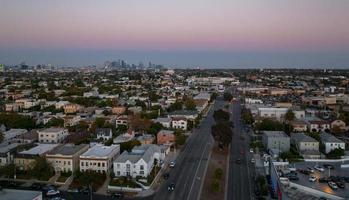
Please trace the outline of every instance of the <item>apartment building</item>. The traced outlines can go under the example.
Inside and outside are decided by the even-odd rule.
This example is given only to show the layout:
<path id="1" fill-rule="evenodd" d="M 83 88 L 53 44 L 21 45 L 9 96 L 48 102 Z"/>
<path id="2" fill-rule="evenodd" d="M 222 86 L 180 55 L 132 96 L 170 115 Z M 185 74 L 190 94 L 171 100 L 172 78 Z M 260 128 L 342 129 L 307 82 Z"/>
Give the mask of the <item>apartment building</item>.
<path id="1" fill-rule="evenodd" d="M 45 129 L 38 131 L 38 139 L 40 143 L 61 143 L 68 135 L 68 130 L 63 128 L 48 128 L 46 129 Z"/>

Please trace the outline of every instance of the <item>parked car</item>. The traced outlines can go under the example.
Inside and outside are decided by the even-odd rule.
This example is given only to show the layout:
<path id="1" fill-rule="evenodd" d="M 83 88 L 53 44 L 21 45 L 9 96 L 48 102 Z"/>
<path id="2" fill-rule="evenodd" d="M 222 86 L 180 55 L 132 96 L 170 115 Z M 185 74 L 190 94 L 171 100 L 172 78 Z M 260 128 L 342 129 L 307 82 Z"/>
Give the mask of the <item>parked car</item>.
<path id="1" fill-rule="evenodd" d="M 175 161 L 171 161 L 169 166 L 171 167 L 169 168 L 174 168 L 176 164 Z"/>
<path id="2" fill-rule="evenodd" d="M 309 173 L 314 173 L 314 169 L 310 167 L 307 167 L 307 169 L 311 172 Z"/>
<path id="3" fill-rule="evenodd" d="M 324 178 L 319 178 L 319 182 L 322 183 L 327 183 L 331 181 L 332 180 L 326 177 L 322 177 Z"/>
<path id="4" fill-rule="evenodd" d="M 331 181 L 329 181 L 328 184 L 330 188 L 335 190 L 338 189 L 338 186 L 336 185 L 337 184 Z"/>
<path id="5" fill-rule="evenodd" d="M 174 191 L 175 185 L 176 184 L 172 183 L 168 185 L 168 191 L 170 192 Z"/>
<path id="6" fill-rule="evenodd" d="M 78 193 L 81 191 L 77 188 L 70 188 L 72 189 L 68 189 L 67 192 L 74 193 Z"/>
<path id="7" fill-rule="evenodd" d="M 300 174 L 301 173 L 305 175 L 309 175 L 311 172 L 308 170 L 299 169 L 297 170 Z"/>
<path id="8" fill-rule="evenodd" d="M 344 189 L 345 187 L 345 183 L 342 181 L 337 181 L 339 182 L 335 182 L 338 187 Z"/>
<path id="9" fill-rule="evenodd" d="M 326 170 L 322 167 L 318 165 L 315 165 L 314 168 L 315 169 L 321 172 L 325 171 Z"/>
<path id="10" fill-rule="evenodd" d="M 239 157 L 236 161 L 236 164 L 241 164 L 241 162 L 242 162 L 240 158 Z"/>
<path id="11" fill-rule="evenodd" d="M 251 160 L 251 163 L 255 163 L 255 159 L 253 157 Z"/>
<path id="12" fill-rule="evenodd" d="M 254 153 L 254 151 L 251 147 L 250 152 L 250 153 Z"/>
<path id="13" fill-rule="evenodd" d="M 323 164 L 323 167 L 329 169 L 334 169 L 334 166 L 330 164 Z"/>
<path id="14" fill-rule="evenodd" d="M 311 182 L 315 182 L 317 180 L 316 176 L 311 175 L 309 178 L 310 183 Z"/>
<path id="15" fill-rule="evenodd" d="M 46 195 L 48 196 L 52 196 L 60 194 L 61 193 L 57 190 L 51 190 L 47 191 Z"/>

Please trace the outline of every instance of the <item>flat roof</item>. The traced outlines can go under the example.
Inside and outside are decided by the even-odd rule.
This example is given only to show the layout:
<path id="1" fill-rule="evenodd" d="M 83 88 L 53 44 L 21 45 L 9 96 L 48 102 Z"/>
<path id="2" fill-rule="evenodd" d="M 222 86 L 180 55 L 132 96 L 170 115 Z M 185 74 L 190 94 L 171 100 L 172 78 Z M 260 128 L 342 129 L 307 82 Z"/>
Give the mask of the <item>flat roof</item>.
<path id="1" fill-rule="evenodd" d="M 50 155 L 58 154 L 65 155 L 72 155 L 79 151 L 86 146 L 88 145 L 86 144 L 84 144 L 76 145 L 68 143 L 69 144 L 67 144 L 60 146 L 59 146 L 48 153 Z"/>
<path id="2" fill-rule="evenodd" d="M 11 189 L 2 189 L 0 192 L 0 199 L 3 200 L 32 200 L 40 196 L 42 196 L 42 192 L 40 191 L 23 190 Z"/>
<path id="3" fill-rule="evenodd" d="M 110 155 L 115 149 L 119 149 L 120 152 L 120 146 L 118 145 L 114 145 L 108 146 L 97 144 L 89 149 L 84 153 L 80 156 L 83 157 L 106 157 Z"/>
<path id="4" fill-rule="evenodd" d="M 59 145 L 57 144 L 43 144 L 39 143 L 38 146 L 36 146 L 30 149 L 25 151 L 19 152 L 19 154 L 36 155 L 40 155 L 45 153 L 53 149 Z"/>
<path id="5" fill-rule="evenodd" d="M 281 131 L 263 131 L 264 134 L 269 137 L 287 137 L 287 138 L 289 137 L 285 132 Z"/>

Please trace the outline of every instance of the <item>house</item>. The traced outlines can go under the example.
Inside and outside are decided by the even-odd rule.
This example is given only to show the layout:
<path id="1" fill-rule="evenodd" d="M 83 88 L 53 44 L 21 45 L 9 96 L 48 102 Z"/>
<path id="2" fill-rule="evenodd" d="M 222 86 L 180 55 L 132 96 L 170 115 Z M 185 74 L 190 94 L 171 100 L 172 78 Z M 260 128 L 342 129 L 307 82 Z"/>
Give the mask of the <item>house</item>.
<path id="1" fill-rule="evenodd" d="M 209 101 L 204 99 L 194 99 L 194 102 L 197 110 L 200 114 L 208 105 Z"/>
<path id="2" fill-rule="evenodd" d="M 137 140 L 142 144 L 152 144 L 154 142 L 155 138 L 153 135 L 149 134 L 144 134 L 142 135 L 137 137 Z"/>
<path id="3" fill-rule="evenodd" d="M 331 126 L 331 130 L 333 130 L 337 128 L 338 129 L 341 131 L 345 131 L 347 130 L 346 123 L 343 121 L 338 119 L 333 121 L 332 121 L 330 125 Z"/>
<path id="4" fill-rule="evenodd" d="M 288 135 L 285 132 L 281 131 L 263 131 L 262 140 L 263 143 L 265 147 L 269 150 L 276 150 L 280 152 L 285 152 L 289 151 L 290 147 L 290 139 Z"/>
<path id="5" fill-rule="evenodd" d="M 304 158 L 309 159 L 316 159 L 320 158 L 319 143 L 318 141 L 311 137 L 303 133 L 292 133 L 291 136 L 291 143 L 295 145 L 298 151 Z"/>
<path id="6" fill-rule="evenodd" d="M 185 118 L 181 117 L 173 117 L 172 120 L 172 128 L 177 129 L 187 130 L 187 120 Z"/>
<path id="7" fill-rule="evenodd" d="M 157 144 L 165 144 L 170 145 L 175 143 L 175 138 L 174 131 L 166 130 L 160 130 L 157 134 Z"/>
<path id="8" fill-rule="evenodd" d="M 3 200 L 40 200 L 44 199 L 42 191 L 36 191 L 17 189 L 9 189 L 1 188 L 0 195 L 0 199 Z"/>
<path id="9" fill-rule="evenodd" d="M 77 104 L 74 104 L 70 103 L 68 104 L 67 104 L 63 106 L 64 112 L 66 114 L 73 114 L 78 112 L 81 108 L 81 106 Z"/>
<path id="10" fill-rule="evenodd" d="M 63 141 L 68 135 L 68 130 L 63 128 L 49 128 L 45 129 L 38 131 L 38 139 L 40 143 L 59 143 Z"/>
<path id="11" fill-rule="evenodd" d="M 306 124 L 307 122 L 308 131 L 315 132 L 319 132 L 326 131 L 330 130 L 330 123 L 321 119 L 320 119 L 316 117 L 307 117 L 306 119 L 305 117 Z"/>
<path id="12" fill-rule="evenodd" d="M 302 120 L 294 119 L 296 120 L 291 121 L 290 124 L 293 128 L 293 131 L 298 132 L 306 132 L 307 130 L 307 123 Z"/>
<path id="13" fill-rule="evenodd" d="M 79 115 L 68 115 L 63 117 L 64 123 L 64 127 L 69 127 L 74 126 L 78 124 L 80 122 L 81 118 Z"/>
<path id="14" fill-rule="evenodd" d="M 138 176 L 146 177 L 150 174 L 155 162 L 160 163 L 160 161 L 163 161 L 164 157 L 159 146 L 154 144 L 149 144 L 147 145 L 143 145 L 134 147 L 131 152 L 125 151 L 114 161 L 114 173 L 116 177 L 125 176 L 130 176 L 134 178 Z"/>
<path id="15" fill-rule="evenodd" d="M 339 148 L 341 148 L 345 150 L 345 142 L 337 138 L 332 135 L 325 132 L 323 132 L 319 134 L 321 139 L 322 144 L 326 145 L 325 146 L 325 153 L 328 153 L 333 150 Z"/>
<path id="16" fill-rule="evenodd" d="M 9 130 L 4 132 L 3 135 L 4 136 L 3 140 L 1 144 L 8 144 L 18 142 L 20 138 L 23 134 L 27 133 L 27 130 L 25 129 L 11 129 Z"/>
<path id="17" fill-rule="evenodd" d="M 188 120 L 195 120 L 198 116 L 198 111 L 194 110 L 179 110 L 175 111 L 171 113 L 169 113 L 169 117 L 174 118 L 181 117 L 179 118 L 184 118 Z"/>
<path id="18" fill-rule="evenodd" d="M 44 156 L 46 153 L 52 150 L 58 146 L 58 144 L 38 144 L 38 145 L 28 150 L 22 151 L 18 153 L 14 156 L 14 164 L 21 170 L 27 170 L 32 168 L 35 162 L 35 160 L 36 158 Z"/>
<path id="19" fill-rule="evenodd" d="M 2 145 L 0 147 L 0 166 L 4 166 L 9 164 L 13 162 L 14 156 L 15 153 L 18 146 L 22 144 L 20 143 L 16 143 L 6 144 L 2 143 Z"/>
<path id="20" fill-rule="evenodd" d="M 119 144 L 130 141 L 130 140 L 134 139 L 135 136 L 134 131 L 133 132 L 130 128 L 127 132 L 128 133 L 122 134 L 113 139 L 113 143 L 115 144 Z"/>
<path id="21" fill-rule="evenodd" d="M 113 136 L 112 129 L 108 128 L 98 128 L 97 127 L 96 132 L 97 139 L 108 140 L 113 138 Z"/>
<path id="22" fill-rule="evenodd" d="M 105 146 L 103 145 L 97 144 L 87 150 L 87 151 L 80 155 L 79 161 L 80 163 L 80 171 L 84 172 L 85 171 L 94 171 L 100 173 L 109 174 L 112 168 L 113 163 L 116 158 L 120 155 L 120 146 L 118 145 Z"/>
<path id="23" fill-rule="evenodd" d="M 258 108 L 258 115 L 259 117 L 270 118 L 274 118 L 278 120 L 282 120 L 284 116 L 287 112 L 289 110 L 288 108 L 284 108 L 268 107 L 260 107 L 262 108 Z"/>
<path id="24" fill-rule="evenodd" d="M 123 116 L 118 116 L 115 121 L 116 127 L 118 127 L 120 125 L 126 125 L 127 127 L 128 121 L 128 116 L 126 115 L 121 115 Z"/>
<path id="25" fill-rule="evenodd" d="M 170 118 L 159 118 L 152 120 L 156 123 L 160 123 L 164 128 L 170 128 L 171 126 L 172 119 Z"/>
<path id="26" fill-rule="evenodd" d="M 125 113 L 126 111 L 126 107 L 122 106 L 116 106 L 118 107 L 113 107 L 112 109 L 112 113 L 117 115 L 121 115 Z"/>
<path id="27" fill-rule="evenodd" d="M 88 144 L 84 144 L 76 145 L 68 143 L 61 146 L 59 146 L 52 150 L 46 154 L 46 160 L 50 163 L 51 163 L 53 167 L 56 172 L 72 172 L 76 171 L 79 167 L 79 156 L 83 153 L 88 150 L 89 146 Z"/>

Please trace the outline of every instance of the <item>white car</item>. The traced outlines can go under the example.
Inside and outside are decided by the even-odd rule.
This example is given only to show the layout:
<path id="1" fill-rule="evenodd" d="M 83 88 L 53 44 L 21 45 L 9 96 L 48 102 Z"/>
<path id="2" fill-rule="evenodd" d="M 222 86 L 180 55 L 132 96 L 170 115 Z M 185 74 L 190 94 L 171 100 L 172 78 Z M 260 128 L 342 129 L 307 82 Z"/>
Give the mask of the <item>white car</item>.
<path id="1" fill-rule="evenodd" d="M 309 167 L 306 168 L 308 169 L 310 173 L 314 173 L 314 172 L 313 168 Z"/>
<path id="2" fill-rule="evenodd" d="M 255 159 L 253 157 L 251 160 L 251 163 L 255 163 Z"/>
<path id="3" fill-rule="evenodd" d="M 46 194 L 47 196 L 51 196 L 56 195 L 60 193 L 58 190 L 49 190 Z"/>
<path id="4" fill-rule="evenodd" d="M 254 153 L 254 151 L 251 147 L 250 152 L 250 153 Z"/>
<path id="5" fill-rule="evenodd" d="M 318 165 L 315 165 L 314 168 L 315 169 L 321 172 L 325 171 L 326 170 L 322 167 Z"/>
<path id="6" fill-rule="evenodd" d="M 170 162 L 170 166 L 169 164 L 170 168 L 174 168 L 176 163 L 174 162 L 176 161 L 174 161 Z"/>
<path id="7" fill-rule="evenodd" d="M 310 182 L 314 182 L 318 179 L 314 176 L 310 176 L 309 179 Z"/>
<path id="8" fill-rule="evenodd" d="M 333 190 L 338 189 L 338 186 L 336 185 L 337 184 L 331 181 L 329 182 L 328 183 L 329 187 L 331 187 L 331 189 L 335 189 Z"/>

